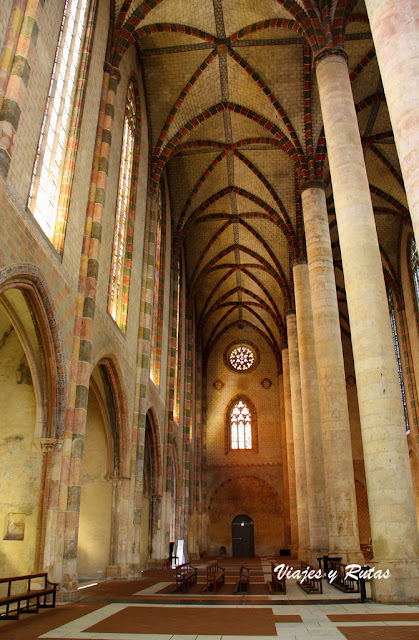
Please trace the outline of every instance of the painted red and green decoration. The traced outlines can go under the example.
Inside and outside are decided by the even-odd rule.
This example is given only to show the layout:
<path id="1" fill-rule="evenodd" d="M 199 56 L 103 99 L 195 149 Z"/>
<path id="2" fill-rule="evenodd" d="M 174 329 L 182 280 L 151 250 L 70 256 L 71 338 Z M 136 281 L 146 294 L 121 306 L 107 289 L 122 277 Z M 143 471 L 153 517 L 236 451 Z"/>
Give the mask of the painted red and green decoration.
<path id="1" fill-rule="evenodd" d="M 255 361 L 255 357 L 253 351 L 249 347 L 245 346 L 239 346 L 234 348 L 231 352 L 229 356 L 229 361 L 232 368 L 238 371 L 244 371 L 248 370 L 253 366 Z"/>

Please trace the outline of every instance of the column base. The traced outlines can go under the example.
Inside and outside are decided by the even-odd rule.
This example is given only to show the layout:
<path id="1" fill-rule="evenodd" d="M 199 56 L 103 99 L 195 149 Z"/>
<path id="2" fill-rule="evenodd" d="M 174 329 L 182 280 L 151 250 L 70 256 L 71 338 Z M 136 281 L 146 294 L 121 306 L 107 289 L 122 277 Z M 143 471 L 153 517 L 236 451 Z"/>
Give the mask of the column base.
<path id="1" fill-rule="evenodd" d="M 106 570 L 106 578 L 117 580 L 142 579 L 142 572 L 141 568 L 137 565 L 123 564 L 119 564 L 115 565 L 109 565 Z"/>
<path id="2" fill-rule="evenodd" d="M 386 603 L 415 603 L 419 602 L 419 558 L 410 559 L 391 560 L 383 559 L 375 560 L 373 557 L 368 565 L 376 571 L 381 571 L 383 575 L 387 570 L 390 574 L 389 579 L 381 578 L 373 578 L 371 582 L 372 597 L 374 601 Z"/>

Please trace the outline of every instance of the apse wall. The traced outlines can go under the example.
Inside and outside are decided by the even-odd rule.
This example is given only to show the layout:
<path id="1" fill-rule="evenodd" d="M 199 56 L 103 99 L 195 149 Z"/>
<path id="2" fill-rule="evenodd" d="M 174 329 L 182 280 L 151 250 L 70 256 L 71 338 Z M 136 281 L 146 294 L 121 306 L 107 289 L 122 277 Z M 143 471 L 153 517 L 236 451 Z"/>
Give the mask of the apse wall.
<path id="1" fill-rule="evenodd" d="M 247 328 L 240 330 L 236 328 L 228 331 L 216 344 L 207 361 L 206 374 L 206 433 L 207 455 L 207 491 L 209 511 L 208 554 L 218 554 L 221 546 L 226 546 L 227 555 L 232 555 L 231 521 L 238 515 L 248 515 L 254 521 L 255 555 L 278 553 L 285 544 L 283 505 L 284 501 L 282 456 L 280 431 L 282 426 L 279 398 L 278 368 L 274 355 L 266 342 L 257 332 Z M 251 420 L 257 420 L 257 450 L 229 450 L 226 430 L 229 426 L 227 412 L 229 405 L 238 396 L 248 399 L 256 414 Z M 247 342 L 256 347 L 260 357 L 259 362 L 254 369 L 246 373 L 235 373 L 225 365 L 225 357 L 230 345 L 235 342 Z"/>

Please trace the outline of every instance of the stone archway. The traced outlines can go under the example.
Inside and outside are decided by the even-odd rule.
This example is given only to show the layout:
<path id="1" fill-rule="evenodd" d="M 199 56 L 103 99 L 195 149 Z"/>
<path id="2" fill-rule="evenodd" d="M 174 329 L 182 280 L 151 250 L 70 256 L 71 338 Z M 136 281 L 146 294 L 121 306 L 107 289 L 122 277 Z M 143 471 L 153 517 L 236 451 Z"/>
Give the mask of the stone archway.
<path id="1" fill-rule="evenodd" d="M 124 545 L 120 540 L 120 526 L 121 515 L 124 511 L 124 493 L 123 489 L 124 469 L 127 463 L 127 440 L 125 436 L 125 408 L 124 397 L 117 376 L 117 370 L 111 358 L 104 358 L 95 366 L 90 379 L 83 458 L 77 557 L 79 579 L 90 578 L 100 579 L 110 574 L 117 577 L 121 549 Z"/>
<path id="2" fill-rule="evenodd" d="M 46 283 L 38 269 L 29 265 L 16 265 L 0 271 L 0 414 L 2 418 L 0 433 L 0 450 L 3 466 L 2 490 L 0 500 L 0 530 L 4 532 L 0 544 L 0 570 L 3 575 L 18 575 L 49 568 L 51 560 L 46 544 L 46 530 L 55 531 L 48 524 L 49 515 L 53 519 L 58 506 L 58 493 L 50 492 L 51 478 L 57 475 L 61 457 L 60 446 L 64 422 L 66 383 L 63 349 L 57 316 Z"/>

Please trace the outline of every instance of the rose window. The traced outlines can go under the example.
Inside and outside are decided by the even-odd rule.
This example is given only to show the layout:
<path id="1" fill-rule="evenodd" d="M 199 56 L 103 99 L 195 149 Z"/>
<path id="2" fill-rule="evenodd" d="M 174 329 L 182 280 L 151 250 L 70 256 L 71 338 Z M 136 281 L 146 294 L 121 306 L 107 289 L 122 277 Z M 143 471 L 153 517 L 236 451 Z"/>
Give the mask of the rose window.
<path id="1" fill-rule="evenodd" d="M 255 361 L 255 357 L 253 351 L 249 347 L 245 346 L 238 346 L 232 350 L 229 357 L 229 361 L 232 368 L 238 371 L 245 371 L 250 369 L 253 365 Z"/>

